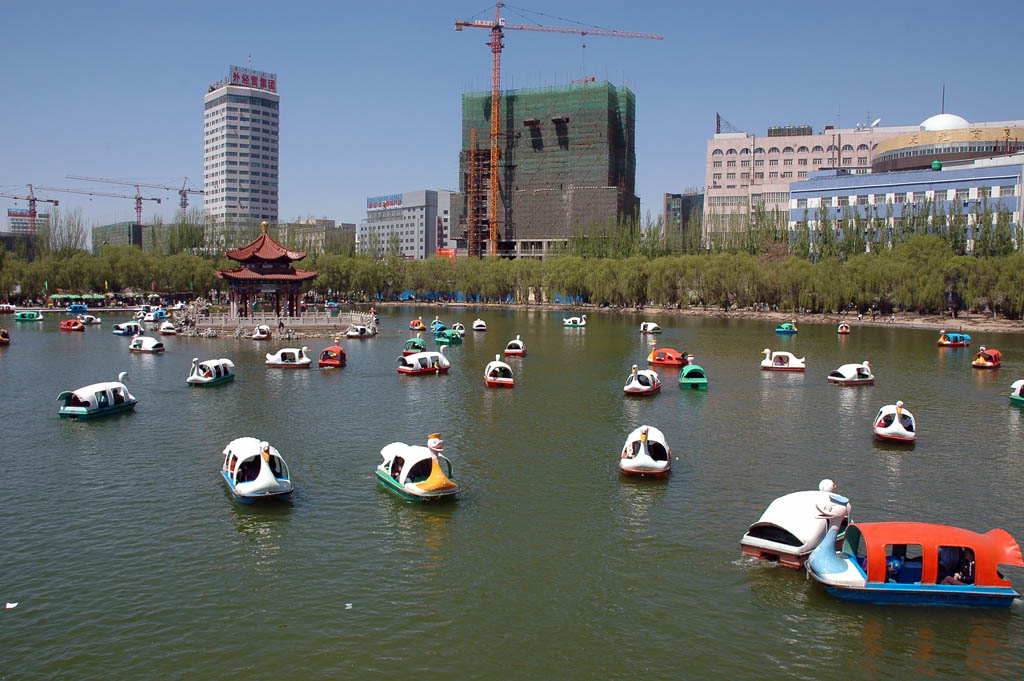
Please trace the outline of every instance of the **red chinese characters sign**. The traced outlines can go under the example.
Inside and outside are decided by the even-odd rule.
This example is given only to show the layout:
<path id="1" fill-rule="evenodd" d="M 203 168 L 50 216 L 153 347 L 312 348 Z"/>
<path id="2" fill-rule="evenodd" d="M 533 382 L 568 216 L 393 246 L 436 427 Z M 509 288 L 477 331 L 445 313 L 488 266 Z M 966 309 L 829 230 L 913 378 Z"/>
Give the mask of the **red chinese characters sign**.
<path id="1" fill-rule="evenodd" d="M 276 74 L 261 72 L 232 65 L 229 68 L 230 74 L 228 80 L 231 84 L 266 90 L 272 92 L 277 92 L 277 81 Z"/>

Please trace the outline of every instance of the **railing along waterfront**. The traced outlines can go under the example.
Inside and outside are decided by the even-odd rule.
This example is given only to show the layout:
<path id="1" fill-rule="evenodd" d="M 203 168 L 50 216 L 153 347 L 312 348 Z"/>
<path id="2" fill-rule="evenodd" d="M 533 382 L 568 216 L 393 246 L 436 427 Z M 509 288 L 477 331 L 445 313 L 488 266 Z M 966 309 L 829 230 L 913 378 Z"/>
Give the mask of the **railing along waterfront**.
<path id="1" fill-rule="evenodd" d="M 279 323 L 283 323 L 285 328 L 302 329 L 323 328 L 343 330 L 354 324 L 368 325 L 372 323 L 372 316 L 364 313 L 339 313 L 336 317 L 327 312 L 310 312 L 298 317 L 279 316 L 271 314 L 255 314 L 244 317 L 227 314 L 212 314 L 207 317 L 200 317 L 197 321 L 197 328 L 204 329 L 233 330 L 241 326 L 252 327 L 259 325 L 265 325 L 275 330 L 279 328 Z"/>

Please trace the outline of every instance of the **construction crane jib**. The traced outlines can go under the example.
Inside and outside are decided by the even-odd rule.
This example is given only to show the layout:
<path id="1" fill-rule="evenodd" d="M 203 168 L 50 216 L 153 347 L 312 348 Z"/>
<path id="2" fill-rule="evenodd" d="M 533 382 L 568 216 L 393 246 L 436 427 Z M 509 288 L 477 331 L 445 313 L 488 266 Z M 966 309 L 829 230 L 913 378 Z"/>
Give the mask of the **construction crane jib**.
<path id="1" fill-rule="evenodd" d="M 179 195 L 179 203 L 183 216 L 187 213 L 188 203 L 188 194 L 196 194 L 203 195 L 204 191 L 187 188 L 187 177 L 185 177 L 181 188 L 174 186 L 156 184 L 142 183 L 130 181 L 72 175 L 67 175 L 67 179 L 73 179 L 89 181 L 102 182 L 136 187 L 137 193 L 140 187 L 163 189 L 169 191 L 176 191 Z"/>
<path id="2" fill-rule="evenodd" d="M 503 46 L 503 30 L 522 30 L 583 35 L 663 40 L 663 36 L 657 34 L 592 28 L 580 28 L 523 24 L 508 24 L 501 14 L 502 3 L 498 2 L 496 7 L 494 20 L 455 21 L 455 30 L 460 31 L 464 28 L 485 28 L 490 30 L 491 34 L 487 45 L 491 48 L 492 56 L 490 155 L 490 165 L 488 206 L 489 240 L 488 250 L 491 257 L 497 257 L 498 227 L 498 173 L 500 122 L 500 63 Z"/>
<path id="3" fill-rule="evenodd" d="M 162 199 L 154 197 L 142 197 L 137 186 L 137 191 L 135 196 L 93 191 L 80 190 L 67 188 L 45 187 L 39 186 L 39 190 L 73 193 L 96 196 L 101 196 L 117 198 L 131 199 L 135 199 L 137 221 L 138 225 L 142 223 L 142 201 L 154 201 L 159 205 Z"/>

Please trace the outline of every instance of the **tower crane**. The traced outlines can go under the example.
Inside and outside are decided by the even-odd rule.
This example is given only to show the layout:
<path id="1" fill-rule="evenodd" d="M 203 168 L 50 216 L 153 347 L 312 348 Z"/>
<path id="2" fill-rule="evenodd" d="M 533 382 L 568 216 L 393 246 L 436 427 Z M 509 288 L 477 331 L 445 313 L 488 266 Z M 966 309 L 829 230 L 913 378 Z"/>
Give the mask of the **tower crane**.
<path id="1" fill-rule="evenodd" d="M 55 207 L 59 205 L 59 201 L 57 200 L 38 198 L 34 195 L 34 189 L 32 184 L 28 184 L 29 195 L 24 197 L 0 192 L 0 196 L 20 200 L 24 200 L 28 201 L 29 205 L 30 229 L 33 234 L 36 230 L 36 220 L 37 214 L 36 205 L 37 201 L 52 203 Z"/>
<path id="2" fill-rule="evenodd" d="M 490 30 L 490 41 L 486 44 L 491 47 L 492 59 L 491 114 L 490 146 L 489 208 L 489 255 L 494 258 L 497 254 L 497 228 L 498 172 L 500 125 L 500 65 L 503 46 L 503 31 L 508 30 L 522 30 L 583 35 L 663 40 L 663 36 L 656 34 L 592 28 L 580 28 L 524 24 L 510 25 L 501 16 L 501 9 L 505 3 L 497 2 L 494 20 L 455 21 L 455 30 L 460 31 L 464 28 L 484 28 Z"/>
<path id="3" fill-rule="evenodd" d="M 176 191 L 179 195 L 180 205 L 183 215 L 187 212 L 188 202 L 188 194 L 196 194 L 203 195 L 205 191 L 187 188 L 187 177 L 185 177 L 182 187 L 143 183 L 128 181 L 72 175 L 67 175 L 67 179 L 73 179 L 108 183 L 131 186 L 135 186 L 138 194 L 140 187 L 157 188 L 169 191 Z"/>
<path id="4" fill-rule="evenodd" d="M 49 191 L 65 192 L 89 195 L 131 199 L 135 199 L 136 207 L 137 223 L 141 225 L 142 219 L 142 201 L 148 200 L 153 201 L 160 205 L 162 199 L 154 197 L 142 197 L 137 186 L 137 191 L 135 196 L 92 191 L 63 188 L 47 187 L 40 186 L 39 189 Z"/>

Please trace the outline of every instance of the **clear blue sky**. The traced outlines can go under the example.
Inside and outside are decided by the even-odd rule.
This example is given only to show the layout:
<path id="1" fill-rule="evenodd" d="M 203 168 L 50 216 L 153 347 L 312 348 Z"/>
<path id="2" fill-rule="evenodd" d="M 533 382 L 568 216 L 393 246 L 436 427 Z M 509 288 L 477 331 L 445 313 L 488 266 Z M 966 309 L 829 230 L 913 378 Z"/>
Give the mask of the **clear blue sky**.
<path id="1" fill-rule="evenodd" d="M 313 216 L 357 223 L 365 214 L 365 197 L 424 188 L 457 188 L 461 93 L 489 89 L 490 57 L 486 30 L 454 31 L 453 20 L 493 17 L 493 5 L 467 2 L 87 2 L 6 0 L 0 4 L 0 141 L 0 192 L 22 193 L 28 183 L 131 194 L 131 188 L 66 180 L 66 173 L 175 185 L 187 175 L 193 188 L 202 186 L 203 97 L 208 84 L 226 75 L 228 64 L 245 65 L 251 52 L 253 69 L 278 73 L 281 98 L 280 219 Z M 515 4 L 550 16 L 504 11 L 510 23 L 573 25 L 557 17 L 599 27 L 662 33 L 664 42 L 508 31 L 503 56 L 503 88 L 558 85 L 586 75 L 630 86 L 637 98 L 637 189 L 644 213 L 660 214 L 662 193 L 703 184 L 705 142 L 713 132 L 715 111 L 740 129 L 764 134 L 769 125 L 808 123 L 818 130 L 840 117 L 844 127 L 881 116 L 883 125 L 912 125 L 939 111 L 941 84 L 946 83 L 946 109 L 973 121 L 1024 118 L 1024 87 L 1020 82 L 1022 2 L 898 2 L 618 2 L 515 0 Z M 48 193 L 67 207 L 81 207 L 90 225 L 134 218 L 134 201 Z M 146 203 L 144 215 L 173 215 L 178 196 L 154 190 L 164 204 Z M 0 198 L 0 209 L 25 204 Z"/>

